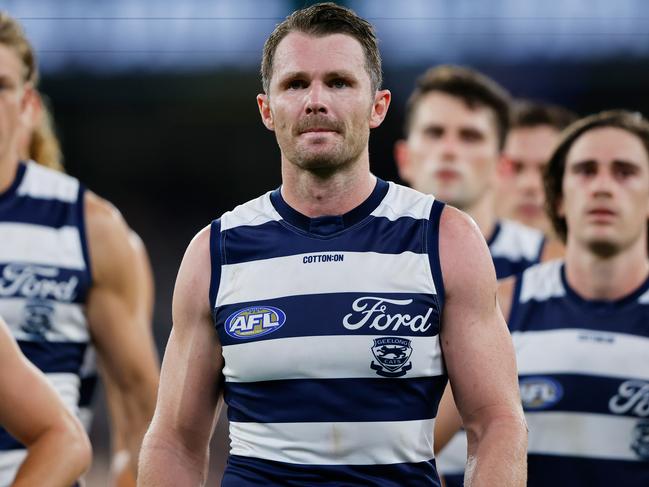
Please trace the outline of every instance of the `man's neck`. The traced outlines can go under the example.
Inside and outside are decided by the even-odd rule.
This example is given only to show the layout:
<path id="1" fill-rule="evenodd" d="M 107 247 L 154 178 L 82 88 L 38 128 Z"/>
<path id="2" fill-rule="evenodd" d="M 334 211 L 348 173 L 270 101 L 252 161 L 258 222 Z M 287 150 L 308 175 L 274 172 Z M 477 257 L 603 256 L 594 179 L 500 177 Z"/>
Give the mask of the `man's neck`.
<path id="1" fill-rule="evenodd" d="M 570 286 L 574 291 L 585 299 L 614 301 L 628 295 L 641 286 L 649 274 L 649 261 L 647 257 L 646 239 L 639 239 L 633 246 L 612 256 L 605 258 L 597 255 L 577 242 L 568 241 L 566 249 L 566 278 Z"/>
<path id="2" fill-rule="evenodd" d="M 492 192 L 488 192 L 478 201 L 474 205 L 461 209 L 464 211 L 475 221 L 486 240 L 489 240 L 492 236 L 496 226 L 497 216 L 496 218 L 494 196 Z"/>
<path id="3" fill-rule="evenodd" d="M 5 156 L 0 158 L 0 194 L 5 192 L 11 185 L 14 181 L 16 175 L 16 171 L 19 160 L 15 157 L 9 157 Z"/>
<path id="4" fill-rule="evenodd" d="M 332 215 L 342 215 L 357 207 L 370 196 L 376 184 L 376 177 L 369 172 L 369 161 L 359 161 L 348 165 L 333 173 L 326 176 L 321 176 L 309 171 L 300 169 L 288 161 L 282 159 L 282 178 L 283 182 L 281 192 L 283 197 L 287 204 L 297 211 L 311 218 Z"/>

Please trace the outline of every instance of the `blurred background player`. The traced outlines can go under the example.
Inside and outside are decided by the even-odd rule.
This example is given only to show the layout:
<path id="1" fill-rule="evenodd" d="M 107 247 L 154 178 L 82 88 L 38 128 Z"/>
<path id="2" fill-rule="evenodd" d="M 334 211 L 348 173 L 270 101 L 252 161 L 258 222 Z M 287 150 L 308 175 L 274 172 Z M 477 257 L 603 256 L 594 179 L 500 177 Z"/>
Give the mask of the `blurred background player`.
<path id="1" fill-rule="evenodd" d="M 547 238 L 556 239 L 545 209 L 545 195 L 543 187 L 543 172 L 560 136 L 561 131 L 576 119 L 575 114 L 560 106 L 518 99 L 513 105 L 511 121 L 504 148 L 504 157 L 500 164 L 498 173 L 496 197 L 498 215 L 504 218 L 508 218 L 541 230 Z"/>
<path id="2" fill-rule="evenodd" d="M 19 139 L 20 160 L 30 160 L 46 167 L 64 172 L 63 158 L 59 141 L 54 126 L 53 115 L 43 94 L 37 91 L 31 98 L 27 116 L 23 117 Z M 115 485 L 119 487 L 135 486 L 135 477 L 130 465 L 130 455 L 127 446 L 128 433 L 127 407 L 123 400 L 118 387 L 105 370 L 102 374 L 105 396 L 110 415 L 111 435 L 111 476 Z M 138 288 L 137 294 L 140 300 L 138 323 L 150 326 L 153 320 L 154 290 L 153 276 L 149 259 L 143 242 L 135 232 L 131 231 L 130 236 L 131 245 L 137 254 L 138 264 L 134 272 Z M 80 372 L 81 382 L 79 405 L 79 417 L 87 431 L 90 432 L 93 418 L 93 403 L 98 383 L 98 367 L 95 348 L 88 346 Z"/>
<path id="3" fill-rule="evenodd" d="M 545 178 L 548 211 L 555 232 L 566 244 L 566 259 L 533 266 L 516 279 L 502 284 L 500 300 L 509 322 L 517 352 L 520 389 L 530 433 L 528 453 L 529 487 L 601 487 L 615 485 L 638 487 L 649 485 L 649 261 L 647 257 L 647 224 L 649 216 L 649 123 L 637 113 L 610 111 L 584 118 L 567 128 L 551 158 Z"/>
<path id="4" fill-rule="evenodd" d="M 91 446 L 80 422 L 65 406 L 58 395 L 40 371 L 22 355 L 4 322 L 0 317 L 0 393 L 2 397 L 0 404 L 0 424 L 26 447 L 27 455 L 19 470 L 15 476 L 0 476 L 0 486 L 29 487 L 37 486 L 50 487 L 69 487 L 89 467 L 91 460 Z"/>
<path id="5" fill-rule="evenodd" d="M 544 247 L 543 232 L 509 220 L 498 218 L 496 211 L 496 173 L 509 127 L 510 109 L 510 96 L 502 87 L 482 74 L 469 68 L 445 65 L 429 69 L 419 78 L 406 106 L 405 125 L 406 138 L 395 143 L 395 156 L 401 178 L 413 188 L 437 198 L 466 212 L 474 219 L 488 243 L 499 279 L 518 273 L 541 259 Z"/>
<path id="6" fill-rule="evenodd" d="M 150 332 L 150 316 L 152 296 L 149 264 L 141 242 L 129 231 L 120 215 L 110 204 L 84 189 L 75 179 L 35 164 L 18 162 L 23 156 L 32 156 L 57 169 L 61 167 L 58 145 L 35 87 L 38 77 L 33 51 L 17 23 L 5 14 L 0 14 L 0 53 L 3 57 L 1 77 L 4 83 L 2 117 L 5 125 L 0 142 L 0 189 L 2 193 L 0 209 L 0 226 L 6 238 L 0 247 L 3 291 L 0 295 L 0 308 L 25 354 L 52 379 L 69 407 L 75 409 L 89 399 L 94 370 L 92 352 L 88 346 L 91 336 L 106 371 L 109 405 L 114 428 L 114 449 L 128 450 L 128 463 L 133 477 L 140 443 L 154 406 L 157 383 L 157 360 Z M 83 388 L 79 376 L 85 367 L 87 375 Z"/>
<path id="7" fill-rule="evenodd" d="M 555 232 L 566 244 L 565 259 L 538 264 L 502 282 L 499 291 L 499 302 L 510 326 L 516 350 L 521 395 L 529 429 L 528 462 L 528 486 L 533 487 L 551 486 L 564 487 L 644 486 L 649 484 L 649 264 L 646 253 L 649 210 L 649 123 L 637 113 L 610 111 L 586 117 L 567 128 L 551 158 L 544 179 L 548 213 Z M 439 417 L 444 422 L 453 417 L 452 403 L 441 403 Z"/>

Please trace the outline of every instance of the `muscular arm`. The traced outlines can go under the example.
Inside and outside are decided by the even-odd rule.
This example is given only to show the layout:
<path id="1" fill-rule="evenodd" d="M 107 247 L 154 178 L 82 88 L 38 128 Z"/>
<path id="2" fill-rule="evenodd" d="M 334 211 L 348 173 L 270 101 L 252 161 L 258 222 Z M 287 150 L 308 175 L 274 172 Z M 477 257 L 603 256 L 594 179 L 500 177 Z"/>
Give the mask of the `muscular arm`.
<path id="1" fill-rule="evenodd" d="M 28 455 L 18 471 L 13 486 L 18 487 L 40 486 L 47 487 L 61 487 L 71 485 L 90 466 L 91 456 L 90 444 L 81 424 L 66 408 L 54 390 L 43 376 L 20 352 L 4 322 L 0 319 L 0 392 L 2 396 L 0 403 L 0 423 L 16 438 L 28 448 Z"/>
<path id="2" fill-rule="evenodd" d="M 153 421 L 144 441 L 140 462 L 140 475 L 138 482 L 141 487 L 188 486 L 202 485 L 206 481 L 208 461 L 208 446 L 217 413 L 219 400 L 219 386 L 223 364 L 222 351 L 212 321 L 208 294 L 210 279 L 209 227 L 197 235 L 189 245 L 178 274 L 173 299 L 173 327 L 164 356 L 158 401 Z"/>
<path id="3" fill-rule="evenodd" d="M 136 472 L 138 455 L 142 438 L 154 411 L 158 379 L 158 361 L 147 317 L 148 296 L 142 295 L 139 283 L 138 270 L 141 263 L 130 236 L 130 231 L 116 209 L 92 193 L 87 193 L 85 204 L 87 233 L 93 281 L 87 304 L 87 311 L 90 329 L 101 366 L 101 370 L 108 379 L 111 394 L 119 394 L 122 424 L 120 430 L 129 452 L 132 471 Z"/>
<path id="4" fill-rule="evenodd" d="M 434 451 L 435 455 L 442 451 L 462 426 L 462 419 L 457 409 L 451 387 L 447 386 L 442 397 L 438 410 L 435 423 L 434 440 Z M 516 280 L 512 277 L 498 281 L 498 301 L 503 316 L 508 317 L 510 312 L 513 293 Z"/>
<path id="5" fill-rule="evenodd" d="M 112 451 L 111 472 L 111 485 L 118 487 L 136 487 L 135 473 L 132 468 L 132 458 L 128 448 L 129 436 L 128 408 L 115 381 L 109 374 L 105 373 L 104 368 L 100 362 L 99 366 L 102 373 L 105 395 L 111 422 L 111 447 Z M 149 332 L 153 321 L 154 295 L 154 284 L 153 275 L 148 255 L 143 242 L 135 232 L 131 231 L 129 241 L 137 255 L 137 266 L 134 273 L 137 289 L 136 293 L 138 297 L 138 314 L 139 318 L 135 324 L 139 324 L 145 327 Z"/>
<path id="6" fill-rule="evenodd" d="M 496 283 L 494 269 L 484 239 L 473 222 L 459 211 L 448 207 L 442 212 L 440 235 L 440 256 L 446 293 L 441 338 L 450 382 L 455 400 L 467 433 L 468 445 L 468 459 L 465 481 L 467 487 L 495 486 L 522 487 L 526 481 L 526 450 L 527 434 L 519 396 L 514 352 L 510 336 L 496 300 Z"/>

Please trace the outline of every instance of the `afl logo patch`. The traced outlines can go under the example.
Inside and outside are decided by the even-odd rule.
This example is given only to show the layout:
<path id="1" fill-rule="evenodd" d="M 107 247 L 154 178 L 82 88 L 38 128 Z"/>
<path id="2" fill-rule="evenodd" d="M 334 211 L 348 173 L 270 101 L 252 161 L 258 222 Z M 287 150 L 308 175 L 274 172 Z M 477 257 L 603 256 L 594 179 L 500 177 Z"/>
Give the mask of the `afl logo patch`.
<path id="1" fill-rule="evenodd" d="M 242 309 L 230 315 L 225 322 L 225 332 L 234 338 L 241 339 L 247 339 L 254 338 L 269 334 L 278 330 L 286 322 L 286 316 L 284 312 L 276 307 L 268 306 L 257 306 Z"/>
<path id="2" fill-rule="evenodd" d="M 556 404 L 563 396 L 563 388 L 559 382 L 554 379 L 547 377 L 533 377 L 521 379 L 519 383 L 522 403 L 525 410 L 533 410 L 546 409 Z"/>

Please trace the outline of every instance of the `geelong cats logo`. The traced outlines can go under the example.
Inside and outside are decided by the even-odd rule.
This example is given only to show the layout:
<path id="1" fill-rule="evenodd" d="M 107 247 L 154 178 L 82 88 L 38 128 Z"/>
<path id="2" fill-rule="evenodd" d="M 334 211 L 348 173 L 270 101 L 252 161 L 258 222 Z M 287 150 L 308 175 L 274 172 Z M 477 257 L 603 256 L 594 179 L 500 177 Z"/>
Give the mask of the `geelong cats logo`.
<path id="1" fill-rule="evenodd" d="M 371 349 L 372 353 L 376 360 L 371 362 L 370 367 L 379 375 L 385 377 L 399 377 L 404 375 L 412 368 L 412 364 L 409 360 L 412 353 L 411 340 L 399 337 L 383 337 L 374 339 L 374 343 Z"/>

